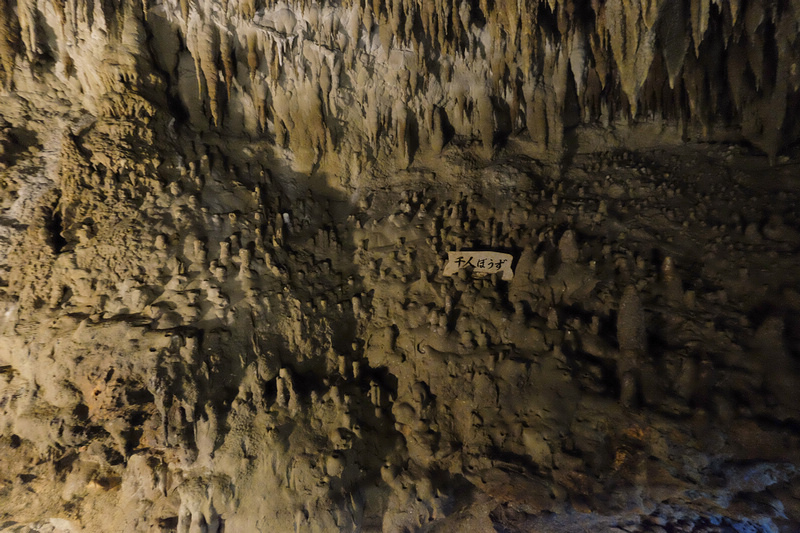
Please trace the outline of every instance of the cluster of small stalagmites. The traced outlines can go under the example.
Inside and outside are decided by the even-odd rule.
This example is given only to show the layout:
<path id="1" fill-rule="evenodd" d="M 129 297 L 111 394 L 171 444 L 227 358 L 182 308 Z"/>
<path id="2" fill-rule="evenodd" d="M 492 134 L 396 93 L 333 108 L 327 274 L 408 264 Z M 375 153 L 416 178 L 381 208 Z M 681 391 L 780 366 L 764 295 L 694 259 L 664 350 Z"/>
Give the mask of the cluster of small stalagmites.
<path id="1" fill-rule="evenodd" d="M 223 167 L 219 154 L 203 155 L 187 162 L 184 158 L 164 162 L 159 157 L 140 163 L 104 154 L 109 160 L 90 161 L 68 146 L 61 155 L 59 190 L 51 192 L 18 246 L 12 247 L 10 292 L 19 294 L 21 309 L 33 310 L 45 303 L 52 309 L 68 309 L 106 320 L 121 315 L 136 316 L 161 330 L 190 325 L 205 317 L 230 320 L 230 291 L 242 292 L 249 303 L 258 301 L 258 277 L 264 274 L 279 276 L 273 249 L 280 251 L 284 220 L 279 215 L 276 222 L 264 223 L 269 209 L 258 185 L 248 189 L 236 180 L 237 173 L 256 173 L 248 178 L 267 184 L 270 180 L 262 168 Z M 219 194 L 224 188 L 228 205 L 214 207 L 225 211 L 213 213 L 202 199 Z M 46 254 L 42 260 L 31 263 L 29 254 Z M 45 279 L 36 272 L 46 269 Z"/>
<path id="2" fill-rule="evenodd" d="M 527 130 L 528 138 L 546 148 L 561 149 L 564 127 L 579 123 L 610 122 L 625 116 L 646 120 L 659 116 L 707 134 L 720 124 L 741 127 L 744 136 L 773 156 L 797 135 L 798 124 L 787 111 L 800 89 L 796 21 L 800 16 L 793 2 L 685 0 L 674 2 L 648 0 L 578 3 L 568 0 L 509 2 L 347 2 L 337 6 L 311 3 L 191 2 L 168 0 L 103 9 L 101 4 L 76 2 L 52 11 L 26 1 L 13 10 L 5 4 L 0 13 L 0 81 L 9 86 L 42 57 L 54 57 L 58 75 L 68 86 L 72 78 L 84 94 L 101 97 L 99 106 L 113 113 L 134 112 L 131 102 L 113 95 L 126 93 L 125 84 L 149 85 L 164 93 L 166 84 L 175 87 L 195 126 L 267 135 L 293 152 L 298 169 L 313 169 L 325 156 L 344 146 L 370 157 L 391 153 L 402 167 L 410 163 L 419 149 L 439 151 L 454 134 L 478 141 L 488 156 L 499 139 Z M 151 59 L 165 74 L 163 81 L 151 73 Z M 88 38 L 102 32 L 104 39 Z"/>
<path id="3" fill-rule="evenodd" d="M 46 197 L 12 258 L 10 286 L 3 291 L 16 296 L 24 312 L 13 315 L 14 326 L 37 314 L 81 316 L 68 336 L 93 347 L 80 357 L 78 369 L 93 368 L 95 354 L 126 354 L 119 380 L 95 372 L 82 381 L 71 374 L 64 377 L 65 411 L 89 412 L 76 421 L 71 418 L 56 438 L 38 426 L 42 446 L 81 446 L 80 423 L 102 424 L 104 433 L 94 439 L 105 468 L 127 463 L 130 456 L 153 452 L 170 464 L 174 477 L 159 490 L 180 492 L 179 528 L 202 524 L 214 532 L 226 495 L 196 494 L 194 467 L 207 466 L 226 439 L 226 429 L 255 414 L 269 412 L 276 422 L 306 416 L 321 433 L 331 435 L 330 446 L 309 464 L 290 468 L 286 476 L 276 474 L 291 490 L 300 492 L 327 475 L 328 483 L 317 491 L 320 498 L 353 482 L 360 472 L 351 443 L 360 440 L 360 411 L 367 411 L 369 419 L 379 420 L 387 406 L 387 390 L 362 372 L 357 346 L 343 356 L 330 349 L 316 352 L 324 334 L 342 321 L 362 316 L 367 298 L 359 284 L 338 270 L 351 260 L 343 255 L 344 229 L 325 218 L 311 196 L 287 205 L 264 190 L 274 191 L 269 173 L 259 164 L 232 165 L 215 149 L 198 143 L 183 154 L 149 158 L 145 149 L 135 161 L 111 150 L 90 158 L 67 142 L 59 164 L 59 188 Z M 264 331 L 286 339 L 286 345 L 298 362 L 282 366 L 275 353 L 265 352 Z M 153 397 L 135 413 L 112 412 L 124 396 Z M 303 362 L 333 377 L 309 393 Z M 116 337 L 123 338 L 127 327 L 137 332 L 131 346 L 117 346 L 115 337 L 102 344 L 103 330 L 115 327 Z M 225 386 L 239 391 L 234 401 L 219 399 Z M 36 434 L 15 429 L 24 440 L 37 440 Z M 369 398 L 361 399 L 361 382 L 370 388 Z M 87 147 L 96 140 L 88 136 L 82 140 Z M 252 338 L 238 338 L 253 327 Z M 65 354 L 56 349 L 52 357 L 63 359 Z M 253 451 L 262 444 L 248 440 Z M 232 350 L 240 350 L 239 362 Z"/>
<path id="4" fill-rule="evenodd" d="M 463 452 L 476 457 L 491 453 L 492 446 L 531 457 L 534 462 L 552 465 L 551 446 L 525 432 L 531 412 L 502 398 L 531 396 L 531 403 L 547 404 L 546 393 L 534 392 L 537 376 L 551 371 L 575 379 L 582 392 L 617 398 L 623 406 L 649 408 L 668 413 L 688 414 L 692 405 L 702 413 L 711 406 L 715 379 L 709 357 L 698 353 L 664 356 L 672 380 L 663 380 L 658 366 L 652 364 L 652 347 L 647 338 L 666 328 L 671 342 L 691 348 L 694 325 L 679 311 L 694 305 L 694 291 L 686 291 L 676 261 L 669 255 L 647 256 L 622 234 L 613 239 L 604 234 L 608 216 L 623 216 L 639 202 L 644 213 L 662 207 L 643 190 L 662 185 L 650 169 L 641 174 L 641 183 L 605 197 L 607 208 L 584 213 L 586 183 L 551 183 L 540 193 L 490 207 L 477 196 L 465 192 L 451 197 L 434 189 L 402 192 L 387 203 L 394 208 L 384 213 L 365 202 L 356 216 L 356 256 L 366 287 L 374 287 L 368 309 L 365 355 L 371 367 L 387 366 L 398 379 L 398 395 L 392 410 L 412 461 L 450 467 L 447 440 L 459 441 Z M 441 275 L 447 251 L 487 248 L 511 251 L 516 257 L 514 279 L 506 284 L 493 277 L 474 279 L 467 270 L 450 279 Z M 401 391 L 419 381 L 446 406 L 469 406 L 468 411 L 451 412 L 449 407 L 421 409 L 405 399 Z M 725 393 L 718 393 L 713 402 L 726 404 Z M 460 376 L 458 391 L 452 389 L 453 376 Z M 472 420 L 461 427 L 450 418 Z M 624 162 L 630 155 L 609 157 Z"/>
<path id="5" fill-rule="evenodd" d="M 706 456 L 675 464 L 674 428 L 652 413 L 691 418 L 694 434 L 702 434 L 710 414 L 732 421 L 743 395 L 763 385 L 783 407 L 772 409 L 773 418 L 791 420 L 792 364 L 781 319 L 766 320 L 755 334 L 761 349 L 754 361 L 719 328 L 711 311 L 730 297 L 721 289 L 699 293 L 681 258 L 668 252 L 670 233 L 650 236 L 642 248 L 643 220 L 660 216 L 681 231 L 680 191 L 701 198 L 687 227 L 702 233 L 724 223 L 735 223 L 742 238 L 757 213 L 744 210 L 739 221 L 727 222 L 723 191 L 701 191 L 702 184 L 669 177 L 629 153 L 603 154 L 597 164 L 556 180 L 518 173 L 511 166 L 477 171 L 474 187 L 445 187 L 432 176 L 417 176 L 419 185 L 406 190 L 378 189 L 355 199 L 351 217 L 333 218 L 331 204 L 311 192 L 289 201 L 260 163 L 241 164 L 199 141 L 178 155 L 132 158 L 106 152 L 101 166 L 67 143 L 61 156 L 58 192 L 45 197 L 29 231 L 28 262 L 44 265 L 12 281 L 22 305 L 62 318 L 52 328 L 75 344 L 74 365 L 60 365 L 65 343 L 31 349 L 31 360 L 48 360 L 27 383 L 0 367 L 0 377 L 13 385 L 2 394 L 33 399 L 32 384 L 63 370 L 65 378 L 46 388 L 61 410 L 53 423 L 14 427 L 15 435 L 64 448 L 83 446 L 92 431 L 95 441 L 71 473 L 71 496 L 123 475 L 123 495 L 155 501 L 173 494 L 161 517 L 174 518 L 180 530 L 216 530 L 250 503 L 241 487 L 254 486 L 284 499 L 268 509 L 285 528 L 334 530 L 360 521 L 355 510 L 339 511 L 342 498 L 376 482 L 385 530 L 413 530 L 449 514 L 465 486 L 536 511 L 605 508 L 603 475 L 632 484 L 644 474 L 662 476 L 677 496 L 693 484 Z M 441 275 L 449 251 L 487 249 L 513 253 L 515 279 L 477 278 L 465 269 L 452 278 Z M 787 213 L 751 230 L 749 247 L 790 241 L 796 219 Z M 516 196 L 481 185 L 515 177 L 539 186 Z M 626 412 L 653 418 L 653 429 L 627 428 Z M 711 355 L 697 347 L 698 334 L 713 339 Z M 653 336 L 671 349 L 654 357 Z M 659 532 L 659 524 L 678 528 L 667 519 L 641 529 Z M 659 502 L 659 491 L 643 485 L 647 497 Z M 88 135 L 80 141 L 89 148 L 97 141 Z M 748 399 L 760 415 L 768 408 Z"/>
<path id="6" fill-rule="evenodd" d="M 625 445 L 610 450 L 597 440 L 590 446 L 552 433 L 561 401 L 590 405 L 597 396 L 617 399 L 623 407 L 693 418 L 695 435 L 701 435 L 711 415 L 730 420 L 737 390 L 747 389 L 745 376 L 716 368 L 718 359 L 740 362 L 741 348 L 719 336 L 722 353 L 712 355 L 697 348 L 697 323 L 687 312 L 702 316 L 711 303 L 696 303 L 693 290 L 685 290 L 683 266 L 668 254 L 645 254 L 623 235 L 616 239 L 601 235 L 608 230 L 607 217 L 623 216 L 640 201 L 643 215 L 662 208 L 660 201 L 648 201 L 644 189 L 666 188 L 650 168 L 640 176 L 642 182 L 605 198 L 610 210 L 598 218 L 578 212 L 583 197 L 576 183 L 548 184 L 543 193 L 519 198 L 514 205 L 493 204 L 491 209 L 477 196 L 422 188 L 392 194 L 390 200 L 371 199 L 373 204 L 390 206 L 386 211 L 365 201 L 356 215 L 356 258 L 366 287 L 374 287 L 367 312 L 364 355 L 371 368 L 387 367 L 397 379 L 396 394 L 392 396 L 391 417 L 403 439 L 401 454 L 405 469 L 390 461 L 380 472 L 400 502 L 413 483 L 401 476 L 434 470 L 457 471 L 488 493 L 498 489 L 487 480 L 496 475 L 494 454 L 500 451 L 528 458 L 544 474 L 554 476 L 566 491 L 547 496 L 548 505 L 558 506 L 565 499 L 578 508 L 587 505 L 574 495 L 599 494 L 603 488 L 585 479 L 578 485 L 560 472 L 613 468 L 620 478 L 631 475 L 634 461 Z M 475 279 L 466 271 L 454 278 L 441 277 L 446 251 L 487 247 L 487 242 L 516 254 L 515 278 L 507 284 L 491 278 Z M 762 345 L 778 342 L 782 319 L 764 325 Z M 677 350 L 655 357 L 654 336 Z M 659 523 L 678 528 L 674 521 L 662 520 L 641 527 L 641 531 L 661 531 Z M 786 398 L 783 386 L 791 380 L 775 380 L 775 397 Z M 616 454 L 613 464 L 601 466 L 603 453 Z M 532 494 L 526 504 L 549 508 Z M 434 503 L 447 500 L 426 500 L 431 516 L 436 514 Z M 630 155 L 608 157 L 619 162 L 630 160 Z M 668 456 L 655 451 L 658 461 L 669 462 Z"/>

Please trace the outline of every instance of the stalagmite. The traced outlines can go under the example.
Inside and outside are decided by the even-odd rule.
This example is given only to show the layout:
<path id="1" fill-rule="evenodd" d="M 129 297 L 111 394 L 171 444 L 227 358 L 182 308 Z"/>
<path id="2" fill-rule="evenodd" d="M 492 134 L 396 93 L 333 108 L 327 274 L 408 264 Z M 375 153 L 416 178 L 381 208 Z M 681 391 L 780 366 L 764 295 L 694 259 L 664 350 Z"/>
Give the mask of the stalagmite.
<path id="1" fill-rule="evenodd" d="M 547 108 L 545 97 L 545 91 L 539 82 L 529 81 L 525 88 L 526 114 L 526 126 L 531 140 L 543 146 L 548 146 L 548 135 Z"/>
<path id="2" fill-rule="evenodd" d="M 411 154 L 408 140 L 410 134 L 408 130 L 408 111 L 405 105 L 399 100 L 393 109 L 393 116 L 396 126 L 396 130 L 395 134 L 399 156 L 401 159 L 401 165 L 407 167 L 410 163 Z"/>
<path id="3" fill-rule="evenodd" d="M 488 94 L 480 92 L 477 96 L 476 100 L 477 108 L 476 112 L 477 116 L 477 128 L 483 151 L 486 156 L 490 156 L 493 150 L 495 129 L 494 110 L 492 102 Z"/>
<path id="4" fill-rule="evenodd" d="M 430 139 L 431 150 L 435 153 L 441 152 L 445 143 L 445 139 L 443 125 L 443 112 L 439 107 L 434 107 L 431 112 L 431 128 Z"/>
<path id="5" fill-rule="evenodd" d="M 624 405 L 631 406 L 635 404 L 637 395 L 639 391 L 639 364 L 646 352 L 647 346 L 647 333 L 642 305 L 636 288 L 632 286 L 627 286 L 624 291 L 620 301 L 617 319 L 617 335 L 620 351 L 620 359 L 618 363 L 618 374 L 621 386 L 621 400 Z"/>
<path id="6" fill-rule="evenodd" d="M 800 332 L 800 188 L 795 177 L 800 136 L 800 4 L 795 0 L 345 0 L 337 3 L 302 0 L 0 0 L 0 529 L 11 531 L 629 531 L 793 531 L 800 518 L 798 499 Z"/>

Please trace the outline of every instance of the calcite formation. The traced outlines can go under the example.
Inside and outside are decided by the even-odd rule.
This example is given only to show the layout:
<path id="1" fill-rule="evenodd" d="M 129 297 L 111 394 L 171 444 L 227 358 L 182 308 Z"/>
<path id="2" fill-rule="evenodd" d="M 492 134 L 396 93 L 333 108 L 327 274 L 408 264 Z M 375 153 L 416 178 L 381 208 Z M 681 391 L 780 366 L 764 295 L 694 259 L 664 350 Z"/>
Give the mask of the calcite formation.
<path id="1" fill-rule="evenodd" d="M 562 151 L 569 142 L 564 133 L 598 125 L 651 123 L 693 139 L 744 138 L 773 157 L 800 135 L 800 123 L 792 111 L 800 102 L 798 23 L 800 6 L 796 1 L 684 0 L 672 2 L 657 0 L 575 2 L 571 0 L 482 1 L 300 2 L 209 1 L 151 2 L 6 2 L 0 8 L 0 83 L 20 95 L 48 87 L 47 95 L 77 112 L 116 117 L 139 113 L 150 117 L 158 108 L 198 130 L 265 138 L 284 150 L 295 168 L 304 172 L 321 166 L 339 169 L 387 154 L 408 166 L 419 152 L 438 152 L 457 135 L 476 140 L 488 155 L 511 136 L 545 150 Z"/>
<path id="2" fill-rule="evenodd" d="M 800 4 L 796 0 L 386 1 L 361 2 L 0 0 L 0 532 L 178 531 L 183 532 L 444 531 L 668 532 L 795 531 L 800 520 L 800 268 L 800 188 L 796 181 L 800 127 Z M 494 273 L 468 268 L 444 269 L 455 252 L 512 260 Z"/>

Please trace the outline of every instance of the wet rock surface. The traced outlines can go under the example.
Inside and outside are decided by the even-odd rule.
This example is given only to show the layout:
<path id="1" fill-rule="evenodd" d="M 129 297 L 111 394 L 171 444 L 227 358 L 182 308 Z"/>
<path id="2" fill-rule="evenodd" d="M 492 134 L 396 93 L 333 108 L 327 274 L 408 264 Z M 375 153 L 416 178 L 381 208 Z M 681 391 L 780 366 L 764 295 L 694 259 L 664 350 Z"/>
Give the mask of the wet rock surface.
<path id="1" fill-rule="evenodd" d="M 257 2 L 37 3 L 0 4 L 0 332 L 0 531 L 571 531 L 682 532 L 795 531 L 800 518 L 800 292 L 796 117 L 785 112 L 797 100 L 795 6 L 793 2 L 604 2 L 585 7 L 555 0 L 526 6 L 496 3 L 261 4 Z M 514 278 L 465 268 L 443 275 L 450 252 L 471 250 L 511 254 Z M 708 69 L 726 61 L 728 76 L 721 83 Z"/>

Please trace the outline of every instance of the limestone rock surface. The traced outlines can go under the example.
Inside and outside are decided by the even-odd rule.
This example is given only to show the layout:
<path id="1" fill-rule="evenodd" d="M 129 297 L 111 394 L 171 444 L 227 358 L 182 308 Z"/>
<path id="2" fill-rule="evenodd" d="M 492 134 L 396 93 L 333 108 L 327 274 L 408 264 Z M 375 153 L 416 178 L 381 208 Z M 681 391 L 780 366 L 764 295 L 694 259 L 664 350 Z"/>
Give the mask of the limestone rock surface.
<path id="1" fill-rule="evenodd" d="M 800 229 L 797 143 L 800 138 L 800 4 L 794 0 L 423 1 L 119 0 L 0 0 L 0 531 L 7 532 L 595 531 L 658 532 L 795 531 L 800 520 Z M 483 249 L 512 255 L 514 275 L 443 275 L 449 252 Z"/>

